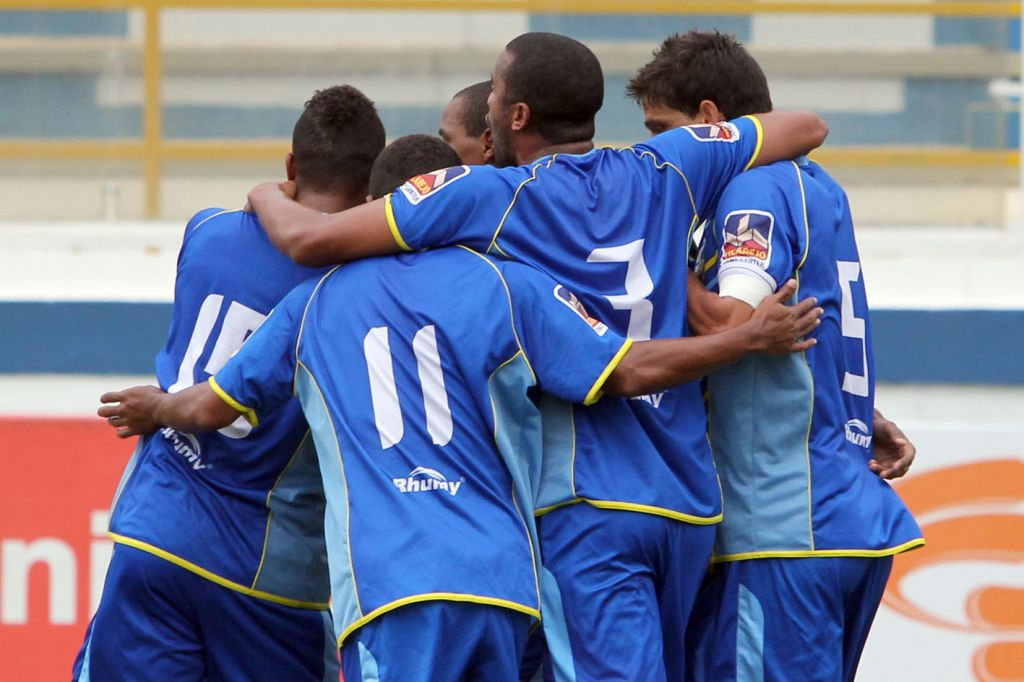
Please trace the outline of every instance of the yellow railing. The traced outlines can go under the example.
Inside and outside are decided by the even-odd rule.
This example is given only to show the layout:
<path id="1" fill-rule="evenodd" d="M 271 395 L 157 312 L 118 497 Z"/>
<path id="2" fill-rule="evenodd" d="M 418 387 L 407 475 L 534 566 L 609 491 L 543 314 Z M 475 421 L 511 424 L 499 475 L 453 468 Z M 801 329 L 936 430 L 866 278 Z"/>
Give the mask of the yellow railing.
<path id="1" fill-rule="evenodd" d="M 142 10 L 145 18 L 142 68 L 144 85 L 142 138 L 133 140 L 22 140 L 0 141 L 0 158 L 60 158 L 141 160 L 144 171 L 146 217 L 154 218 L 160 214 L 160 185 L 164 160 L 252 160 L 279 159 L 289 146 L 286 140 L 222 140 L 174 141 L 163 139 L 161 85 L 162 68 L 160 33 L 161 11 L 168 9 L 323 9 L 516 11 L 540 13 L 744 15 L 760 13 L 922 15 L 971 18 L 1012 18 L 1021 16 L 1021 3 L 1000 0 L 917 2 L 822 0 L 801 1 L 781 0 L 717 0 L 713 1 L 667 0 L 0 0 L 0 10 Z M 891 164 L 922 165 L 994 166 L 1015 167 L 1019 162 L 1019 152 L 974 150 L 966 148 L 912 149 L 826 149 L 818 154 L 823 161 L 872 166 Z"/>

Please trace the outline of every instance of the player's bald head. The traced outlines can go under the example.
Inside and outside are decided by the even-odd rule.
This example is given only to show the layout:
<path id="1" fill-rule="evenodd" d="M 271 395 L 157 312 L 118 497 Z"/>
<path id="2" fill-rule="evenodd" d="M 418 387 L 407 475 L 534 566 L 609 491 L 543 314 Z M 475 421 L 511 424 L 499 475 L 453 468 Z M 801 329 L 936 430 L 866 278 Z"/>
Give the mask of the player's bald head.
<path id="1" fill-rule="evenodd" d="M 535 32 L 521 35 L 507 44 L 498 76 L 503 80 L 502 104 L 521 102 L 529 106 L 532 124 L 547 143 L 556 144 L 592 140 L 595 128 L 595 116 L 603 104 L 604 82 L 601 66 L 593 52 L 582 43 L 566 36 L 552 33 Z"/>

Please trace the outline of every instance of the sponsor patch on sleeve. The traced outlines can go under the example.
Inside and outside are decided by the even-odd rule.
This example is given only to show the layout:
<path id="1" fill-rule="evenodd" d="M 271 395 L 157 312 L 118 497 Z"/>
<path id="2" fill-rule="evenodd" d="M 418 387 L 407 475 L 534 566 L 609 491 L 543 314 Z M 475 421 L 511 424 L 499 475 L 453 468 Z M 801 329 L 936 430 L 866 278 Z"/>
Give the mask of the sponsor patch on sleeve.
<path id="1" fill-rule="evenodd" d="M 773 214 L 765 211 L 743 210 L 730 213 L 726 216 L 723 228 L 722 263 L 745 263 L 755 265 L 761 268 L 766 268 L 770 262 L 772 233 L 774 222 Z"/>
<path id="2" fill-rule="evenodd" d="M 411 204 L 416 205 L 426 198 L 457 181 L 468 176 L 471 170 L 469 166 L 458 166 L 431 172 L 413 177 L 399 188 Z"/>
<path id="3" fill-rule="evenodd" d="M 603 336 L 608 330 L 607 326 L 599 320 L 590 316 L 582 302 L 571 292 L 562 285 L 556 285 L 553 291 L 555 298 L 568 307 L 586 322 L 590 325 L 599 336 Z"/>
<path id="4" fill-rule="evenodd" d="M 725 122 L 720 123 L 702 124 L 687 125 L 682 127 L 695 139 L 701 142 L 728 142 L 732 143 L 740 140 L 740 132 L 737 126 L 731 123 Z"/>

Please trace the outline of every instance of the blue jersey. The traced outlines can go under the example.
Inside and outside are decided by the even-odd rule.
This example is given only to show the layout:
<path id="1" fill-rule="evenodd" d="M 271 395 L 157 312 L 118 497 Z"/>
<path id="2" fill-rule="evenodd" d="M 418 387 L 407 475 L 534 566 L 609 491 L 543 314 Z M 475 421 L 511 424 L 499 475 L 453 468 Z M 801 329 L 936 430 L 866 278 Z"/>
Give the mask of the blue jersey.
<path id="1" fill-rule="evenodd" d="M 577 293 L 585 305 L 616 332 L 637 340 L 687 336 L 686 312 L 687 246 L 692 231 L 714 204 L 727 183 L 755 160 L 761 144 L 760 122 L 750 116 L 728 124 L 693 126 L 672 130 L 634 147 L 596 150 L 580 155 L 554 155 L 518 168 L 456 167 L 413 178 L 387 199 L 387 213 L 397 242 L 410 249 L 440 244 L 462 243 L 538 267 Z M 586 410 L 550 402 L 546 404 L 545 435 L 547 442 L 545 484 L 538 497 L 538 513 L 583 499 L 600 507 L 647 512 L 696 523 L 713 523 L 721 517 L 721 497 L 706 437 L 706 416 L 697 382 L 626 402 L 608 402 Z"/>
<path id="2" fill-rule="evenodd" d="M 894 553 L 923 543 L 918 526 L 889 484 L 871 472 L 874 376 L 868 306 L 849 206 L 844 191 L 820 166 L 804 159 L 798 162 L 780 162 L 745 173 L 728 186 L 715 213 L 714 225 L 706 231 L 700 253 L 706 284 L 715 290 L 722 278 L 740 275 L 758 278 L 774 289 L 793 276 L 799 281 L 799 297 L 815 296 L 825 312 L 814 335 L 818 343 L 805 353 L 773 357 L 753 355 L 708 377 L 711 441 L 723 490 L 725 515 L 716 546 L 716 560 L 824 555 L 872 556 Z"/>
<path id="3" fill-rule="evenodd" d="M 569 291 L 541 273 L 520 264 L 493 261 L 467 249 L 456 248 L 351 263 L 290 293 L 267 322 L 210 383 L 219 396 L 257 422 L 294 394 L 298 395 L 316 441 L 327 504 L 325 523 L 332 587 L 332 612 L 340 644 L 351 632 L 384 612 L 413 602 L 449 599 L 501 606 L 538 617 L 539 601 L 534 529 L 530 506 L 541 475 L 540 411 L 527 395 L 534 384 L 571 401 L 592 401 L 630 343 L 588 316 Z"/>
<path id="4" fill-rule="evenodd" d="M 141 440 L 123 476 L 109 526 L 115 540 L 154 553 L 229 588 L 288 605 L 326 610 L 329 590 L 322 526 L 323 497 L 314 449 L 297 401 L 292 401 L 254 430 L 244 419 L 218 432 L 192 435 L 166 428 Z M 296 285 L 321 271 L 298 267 L 273 247 L 254 214 L 211 209 L 198 213 L 187 226 L 179 256 L 172 321 L 166 345 L 156 358 L 156 375 L 161 388 L 173 393 L 203 381 L 215 373 L 262 322 L 282 297 Z"/>

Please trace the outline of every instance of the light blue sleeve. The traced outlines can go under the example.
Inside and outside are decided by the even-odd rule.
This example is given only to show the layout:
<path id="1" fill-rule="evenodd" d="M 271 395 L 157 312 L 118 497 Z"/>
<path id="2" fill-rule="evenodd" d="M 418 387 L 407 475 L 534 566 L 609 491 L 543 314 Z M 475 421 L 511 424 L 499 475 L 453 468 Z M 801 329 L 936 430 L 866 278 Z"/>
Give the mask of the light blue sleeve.
<path id="1" fill-rule="evenodd" d="M 321 277 L 316 277 L 297 286 L 277 306 L 263 323 L 210 381 L 211 387 L 227 403 L 244 414 L 250 423 L 256 426 L 261 418 L 292 397 L 294 380 L 297 364 L 297 344 L 304 313 Z"/>
<path id="2" fill-rule="evenodd" d="M 580 301 L 567 289 L 546 275 L 527 266 L 515 263 L 503 263 L 501 269 L 511 295 L 514 323 L 521 346 L 541 388 L 550 393 L 568 401 L 592 404 L 601 397 L 604 384 L 633 343 L 616 334 L 600 321 L 590 316 Z"/>
<path id="3" fill-rule="evenodd" d="M 501 217 L 508 203 L 505 199 L 507 184 L 498 177 L 499 170 L 486 166 L 458 166 L 416 176 L 385 197 L 388 222 L 397 243 L 405 250 L 417 250 L 430 247 L 464 244 L 485 253 L 501 221 Z"/>

